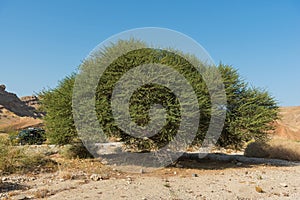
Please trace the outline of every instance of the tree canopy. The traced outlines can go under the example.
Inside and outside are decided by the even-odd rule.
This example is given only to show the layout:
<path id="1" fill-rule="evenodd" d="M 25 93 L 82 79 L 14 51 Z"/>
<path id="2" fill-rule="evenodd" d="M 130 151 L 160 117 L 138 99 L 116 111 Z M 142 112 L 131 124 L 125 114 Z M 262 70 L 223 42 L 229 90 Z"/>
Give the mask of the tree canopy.
<path id="1" fill-rule="evenodd" d="M 109 65 L 100 78 L 96 89 L 95 100 L 95 108 L 100 125 L 107 137 L 118 137 L 128 145 L 138 149 L 147 150 L 161 148 L 174 138 L 178 130 L 181 119 L 180 101 L 172 92 L 169 88 L 156 84 L 144 84 L 134 92 L 130 98 L 130 105 L 129 109 L 131 118 L 135 123 L 141 126 L 145 126 L 152 120 L 149 111 L 154 104 L 160 104 L 166 111 L 166 121 L 162 129 L 156 134 L 149 137 L 140 138 L 132 136 L 119 128 L 113 115 L 111 105 L 113 90 L 117 83 L 125 73 L 138 66 L 149 63 L 153 63 L 170 66 L 184 76 L 188 81 L 192 87 L 197 97 L 200 115 L 198 130 L 194 139 L 193 144 L 201 144 L 207 132 L 211 117 L 212 109 L 209 91 L 203 78 L 190 62 L 184 58 L 183 54 L 160 49 L 148 48 L 146 44 L 139 41 L 132 40 L 128 41 L 120 41 L 97 52 L 83 62 L 79 68 L 80 72 L 97 73 L 97 65 L 105 63 L 110 55 L 118 55 L 114 61 Z M 277 119 L 278 107 L 275 100 L 267 91 L 249 86 L 245 81 L 241 79 L 236 69 L 228 65 L 218 64 L 217 69 L 221 75 L 225 90 L 227 101 L 227 105 L 221 109 L 226 109 L 226 116 L 223 129 L 220 137 L 217 145 L 224 146 L 232 145 L 230 146 L 240 147 L 243 143 L 253 139 L 260 140 L 267 138 L 267 133 L 273 130 L 273 126 L 272 122 Z M 40 93 L 40 98 L 43 110 L 47 113 L 45 117 L 45 123 L 48 137 L 50 142 L 58 144 L 67 144 L 78 140 L 78 135 L 75 128 L 72 107 L 72 96 L 76 75 L 72 74 L 61 81 L 56 88 L 44 91 Z M 160 78 L 168 80 L 170 74 L 163 74 Z M 92 89 L 88 86 L 83 89 L 88 93 Z M 127 54 L 120 54 L 124 49 L 128 49 Z M 197 61 L 203 68 L 208 67 L 203 63 Z M 193 55 L 185 55 L 195 59 Z M 185 98 L 190 98 L 188 93 Z M 191 117 L 195 113 L 190 113 Z M 176 87 L 177 81 L 173 87 Z M 96 78 L 92 76 L 91 79 Z"/>

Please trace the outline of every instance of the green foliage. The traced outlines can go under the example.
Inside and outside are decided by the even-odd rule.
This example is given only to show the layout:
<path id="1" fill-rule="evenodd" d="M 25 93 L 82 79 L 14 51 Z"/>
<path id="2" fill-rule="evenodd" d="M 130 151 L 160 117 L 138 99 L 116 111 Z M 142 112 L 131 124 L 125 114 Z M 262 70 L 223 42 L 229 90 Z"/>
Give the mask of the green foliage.
<path id="1" fill-rule="evenodd" d="M 207 132 L 211 116 L 211 105 L 210 98 L 207 86 L 201 75 L 184 57 L 188 56 L 196 61 L 200 66 L 202 73 L 210 73 L 206 69 L 205 65 L 198 61 L 192 56 L 188 55 L 182 56 L 180 52 L 175 54 L 170 51 L 150 48 L 140 41 L 131 40 L 129 41 L 121 41 L 95 53 L 86 60 L 80 67 L 80 72 L 89 75 L 85 79 L 86 83 L 82 86 L 79 100 L 88 97 L 93 97 L 92 91 L 96 91 L 95 98 L 95 103 L 96 111 L 99 122 L 107 137 L 115 137 L 120 138 L 129 145 L 138 149 L 145 150 L 159 148 L 165 145 L 174 138 L 177 133 L 179 125 L 181 121 L 181 113 L 179 101 L 175 95 L 167 88 L 156 84 L 145 84 L 133 93 L 130 99 L 130 115 L 133 121 L 140 126 L 144 126 L 148 124 L 150 120 L 149 112 L 153 104 L 159 104 L 166 109 L 166 124 L 157 134 L 150 137 L 139 138 L 134 137 L 120 129 L 116 123 L 112 113 L 111 103 L 113 91 L 117 83 L 124 74 L 137 66 L 149 63 L 155 63 L 170 66 L 184 76 L 193 88 L 198 99 L 200 114 L 199 128 L 193 144 L 201 144 Z M 274 99 L 265 91 L 250 87 L 239 76 L 236 70 L 229 66 L 220 64 L 217 70 L 219 71 L 223 79 L 227 97 L 226 118 L 223 131 L 218 143 L 221 146 L 233 145 L 238 148 L 245 142 L 255 139 L 262 139 L 266 138 L 266 133 L 272 130 L 272 121 L 277 119 L 278 108 Z M 41 103 L 44 110 L 47 114 L 45 120 L 47 131 L 47 136 L 52 143 L 61 144 L 68 144 L 78 139 L 75 128 L 72 111 L 72 94 L 75 77 L 75 74 L 64 79 L 56 89 L 41 92 Z M 109 65 L 103 73 L 95 89 L 88 83 L 98 78 L 97 74 L 102 73 L 98 66 Z M 86 117 L 85 121 L 89 123 L 90 113 L 76 113 L 82 118 Z M 169 76 L 167 73 L 157 78 L 168 80 Z M 84 105 L 77 102 L 83 108 L 90 105 Z M 92 128 L 85 132 L 95 132 Z M 137 75 L 132 74 L 132 77 L 139 79 Z M 188 93 L 184 98 L 189 98 Z M 139 81 L 143 81 L 141 76 Z M 181 83 L 176 83 L 179 87 Z M 125 54 L 121 53 L 127 50 Z M 190 113 L 191 116 L 196 113 Z M 115 60 L 111 63 L 108 61 Z M 85 129 L 89 129 L 88 125 Z"/>
<path id="2" fill-rule="evenodd" d="M 223 78 L 226 92 L 228 105 L 227 106 L 227 115 L 223 131 L 219 140 L 219 144 L 222 146 L 232 145 L 239 148 L 245 142 L 252 140 L 258 140 L 263 141 L 267 139 L 267 133 L 274 129 L 272 122 L 278 118 L 278 107 L 274 98 L 269 95 L 267 91 L 261 90 L 257 88 L 249 87 L 244 81 L 240 79 L 239 75 L 236 70 L 229 66 L 220 65 L 219 68 Z"/>
<path id="3" fill-rule="evenodd" d="M 106 70 L 100 78 L 96 92 L 96 109 L 100 123 L 104 131 L 109 134 L 109 136 L 119 137 L 128 144 L 139 149 L 149 149 L 149 143 L 152 148 L 159 148 L 165 145 L 174 138 L 177 133 L 181 120 L 179 99 L 167 88 L 154 84 L 145 84 L 132 95 L 130 101 L 130 113 L 132 120 L 141 126 L 147 125 L 150 122 L 149 111 L 153 104 L 161 104 L 167 111 L 167 117 L 165 126 L 155 135 L 150 137 L 142 137 L 140 138 L 134 137 L 120 129 L 116 123 L 112 113 L 111 102 L 112 93 L 118 80 L 126 73 L 137 66 L 140 66 L 144 64 L 155 63 L 170 66 L 176 70 L 188 80 L 199 98 L 200 103 L 199 103 L 202 116 L 207 116 L 208 109 L 209 105 L 201 103 L 205 101 L 209 101 L 209 96 L 203 94 L 207 94 L 207 90 L 201 76 L 197 74 L 197 70 L 184 58 L 169 51 L 156 49 L 144 48 L 131 51 L 117 58 Z M 137 82 L 143 82 L 144 77 L 136 74 L 131 74 L 132 78 Z M 159 79 L 169 79 L 169 74 L 167 73 L 160 73 Z M 180 90 L 181 85 L 181 81 L 174 81 L 178 90 Z M 200 124 L 205 124 L 207 120 L 205 117 L 202 117 Z M 199 134 L 205 135 L 203 128 L 208 128 L 205 126 L 199 130 Z M 191 94 L 185 93 L 187 100 Z M 145 136 L 149 132 L 152 130 L 145 130 Z M 189 113 L 191 117 L 195 113 Z M 127 93 L 126 96 L 131 95 Z"/>
<path id="4" fill-rule="evenodd" d="M 64 144 L 69 144 L 74 142 L 77 138 L 77 133 L 74 124 L 72 113 L 72 90 L 74 83 L 75 75 L 71 75 L 62 80 L 56 88 L 50 90 L 46 90 L 40 93 L 39 96 L 41 104 L 41 110 L 47 113 L 44 119 L 46 130 L 46 136 L 50 143 L 63 145 Z"/>

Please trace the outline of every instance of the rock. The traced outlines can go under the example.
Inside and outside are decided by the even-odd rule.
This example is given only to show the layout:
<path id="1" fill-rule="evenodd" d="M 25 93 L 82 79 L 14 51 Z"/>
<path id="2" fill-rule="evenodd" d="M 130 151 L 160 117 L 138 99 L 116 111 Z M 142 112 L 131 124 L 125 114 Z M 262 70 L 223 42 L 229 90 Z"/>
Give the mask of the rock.
<path id="1" fill-rule="evenodd" d="M 289 186 L 285 183 L 280 183 L 280 186 L 284 187 L 288 187 Z"/>
<path id="2" fill-rule="evenodd" d="M 1 85 L 0 86 L 0 105 L 4 108 L 10 112 L 11 112 L 20 117 L 41 117 L 42 115 L 42 113 L 40 113 L 36 110 L 37 106 L 33 106 L 34 102 L 38 103 L 37 97 L 30 97 L 33 99 L 28 100 L 28 106 L 26 102 L 27 101 L 22 101 L 16 94 L 5 91 L 5 86 Z M 32 107 L 31 105 L 32 103 Z"/>
<path id="3" fill-rule="evenodd" d="M 23 200 L 30 199 L 25 196 L 26 195 L 21 194 L 16 196 L 15 195 L 14 200 Z"/>
<path id="4" fill-rule="evenodd" d="M 192 174 L 192 177 L 198 177 L 198 174 Z"/>
<path id="5" fill-rule="evenodd" d="M 259 186 L 256 186 L 255 189 L 258 193 L 264 193 L 263 189 Z"/>
<path id="6" fill-rule="evenodd" d="M 5 91 L 6 87 L 4 84 L 1 84 L 0 87 L 0 91 Z"/>
<path id="7" fill-rule="evenodd" d="M 284 197 L 289 197 L 289 193 L 285 192 L 282 193 Z"/>
<path id="8" fill-rule="evenodd" d="M 99 155 L 103 155 L 114 154 L 122 152 L 123 142 L 110 142 L 106 143 L 97 143 L 95 144 L 98 150 L 97 152 Z M 103 164 L 107 164 L 108 163 L 104 163 L 101 161 Z"/>
<path id="9" fill-rule="evenodd" d="M 28 180 L 31 181 L 35 181 L 37 179 L 34 177 L 32 177 Z"/>
<path id="10" fill-rule="evenodd" d="M 177 168 L 183 168 L 183 165 L 182 165 L 178 163 L 174 166 Z"/>
<path id="11" fill-rule="evenodd" d="M 37 96 L 23 96 L 25 97 L 21 97 L 20 100 L 26 104 L 27 106 L 32 107 L 36 109 L 39 107 L 39 100 Z"/>
<path id="12" fill-rule="evenodd" d="M 244 163 L 239 162 L 236 163 L 237 166 L 240 166 Z"/>
<path id="13" fill-rule="evenodd" d="M 108 161 L 103 159 L 102 161 L 101 159 L 101 163 L 104 165 L 108 165 Z"/>
<path id="14" fill-rule="evenodd" d="M 127 180 L 130 181 L 133 179 L 131 177 L 127 177 Z"/>
<path id="15" fill-rule="evenodd" d="M 102 177 L 100 175 L 96 174 L 92 174 L 90 177 L 90 179 L 94 181 L 98 181 L 102 180 Z"/>
<path id="16" fill-rule="evenodd" d="M 8 178 L 7 177 L 3 177 L 2 180 L 3 182 L 8 180 Z"/>
<path id="17" fill-rule="evenodd" d="M 192 192 L 194 191 L 189 189 L 184 192 L 189 193 L 191 193 L 189 194 L 194 193 Z"/>

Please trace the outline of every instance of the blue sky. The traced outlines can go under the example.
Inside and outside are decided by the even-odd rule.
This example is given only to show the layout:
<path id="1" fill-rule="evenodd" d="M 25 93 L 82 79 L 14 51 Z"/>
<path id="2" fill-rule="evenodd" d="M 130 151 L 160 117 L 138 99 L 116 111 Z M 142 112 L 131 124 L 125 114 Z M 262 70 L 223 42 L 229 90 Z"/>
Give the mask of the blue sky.
<path id="1" fill-rule="evenodd" d="M 19 1 L 11 0 L 0 0 L 0 84 L 7 84 L 7 90 L 17 93 L 19 96 L 30 95 L 40 91 L 44 88 L 55 87 L 58 81 L 74 71 L 81 62 L 95 46 L 109 37 L 125 30 L 142 27 L 162 27 L 172 29 L 183 33 L 193 38 L 207 50 L 216 63 L 220 62 L 231 65 L 238 69 L 243 78 L 252 85 L 268 90 L 278 101 L 280 105 L 289 106 L 300 105 L 300 3 L 296 0 L 256 0 L 246 1 L 239 0 L 176 1 L 137 1 L 131 0 L 121 1 L 50 0 L 46 1 L 34 0 Z"/>

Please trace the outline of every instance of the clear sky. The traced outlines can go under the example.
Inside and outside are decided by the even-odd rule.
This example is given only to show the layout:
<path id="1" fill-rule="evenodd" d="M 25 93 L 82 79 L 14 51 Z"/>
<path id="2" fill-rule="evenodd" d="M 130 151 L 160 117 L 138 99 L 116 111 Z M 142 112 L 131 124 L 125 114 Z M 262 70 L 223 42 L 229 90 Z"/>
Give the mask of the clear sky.
<path id="1" fill-rule="evenodd" d="M 8 91 L 16 92 L 19 96 L 29 95 L 39 92 L 44 88 L 52 88 L 56 86 L 58 81 L 74 71 L 81 62 L 95 46 L 112 35 L 130 29 L 142 27 L 162 27 L 172 29 L 183 33 L 193 38 L 207 50 L 216 63 L 220 62 L 231 65 L 238 69 L 243 78 L 252 85 L 268 90 L 278 101 L 280 105 L 289 106 L 300 105 L 300 1 L 294 0 L 254 0 L 248 1 L 236 0 L 178 1 L 174 0 L 170 1 L 155 0 L 147 1 L 137 0 L 118 1 L 68 0 L 0 0 L 0 84 L 5 83 Z"/>

